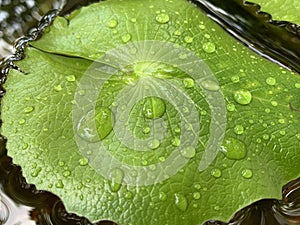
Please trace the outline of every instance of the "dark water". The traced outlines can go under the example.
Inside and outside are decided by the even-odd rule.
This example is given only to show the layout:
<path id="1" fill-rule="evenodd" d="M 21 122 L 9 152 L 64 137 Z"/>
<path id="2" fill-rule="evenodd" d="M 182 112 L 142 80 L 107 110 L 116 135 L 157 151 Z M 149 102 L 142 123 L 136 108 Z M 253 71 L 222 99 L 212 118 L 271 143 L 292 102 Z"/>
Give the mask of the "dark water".
<path id="1" fill-rule="evenodd" d="M 237 38 L 249 46 L 254 46 L 257 53 L 300 73 L 300 30 L 298 26 L 286 22 L 272 21 L 268 14 L 258 14 L 259 6 L 247 3 L 243 5 L 243 1 L 237 0 L 235 4 L 226 5 L 225 1 L 213 0 L 193 0 L 197 5 L 205 11 L 216 21 Z M 86 218 L 66 212 L 63 202 L 56 196 L 49 192 L 37 190 L 34 185 L 27 184 L 20 167 L 14 164 L 11 158 L 7 156 L 7 152 L 5 148 L 5 138 L 0 137 L 0 225 L 71 225 L 92 224 Z M 23 59 L 23 51 L 28 42 L 39 37 L 45 27 L 49 25 L 59 11 L 53 11 L 38 24 L 41 16 L 50 9 L 59 8 L 63 5 L 64 1 L 36 1 L 28 7 L 28 1 L 13 1 L 8 0 L 2 1 L 1 9 L 15 14 L 0 23 L 0 39 L 6 40 L 6 48 L 10 51 L 10 44 L 18 37 L 29 31 L 32 26 L 38 29 L 31 29 L 30 35 L 20 40 L 16 45 L 16 54 L 0 64 L 0 84 L 5 81 L 5 75 L 9 69 L 13 67 L 12 61 Z M 229 223 L 218 221 L 208 221 L 204 225 L 260 225 L 300 225 L 300 178 L 285 185 L 282 190 L 282 200 L 268 199 L 257 202 L 243 209 L 235 214 Z M 66 14 L 79 7 L 95 1 L 72 0 L 68 2 L 59 14 Z M 100 221 L 94 225 L 116 225 L 111 221 Z M 25 7 L 20 16 L 20 10 L 15 11 L 18 4 Z M 283 34 L 290 39 L 281 40 Z M 265 29 L 268 29 L 268 37 L 266 35 Z M 270 39 L 269 32 L 273 32 Z M 277 42 L 276 46 L 270 45 Z M 220 7 L 223 11 L 218 10 Z M 0 94 L 4 94 L 3 90 Z"/>

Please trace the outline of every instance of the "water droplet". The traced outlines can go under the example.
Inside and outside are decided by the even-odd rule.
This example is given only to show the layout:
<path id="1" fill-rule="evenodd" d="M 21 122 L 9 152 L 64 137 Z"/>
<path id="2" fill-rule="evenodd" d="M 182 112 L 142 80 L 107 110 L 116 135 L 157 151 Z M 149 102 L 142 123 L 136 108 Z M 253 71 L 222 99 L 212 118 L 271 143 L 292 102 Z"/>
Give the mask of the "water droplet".
<path id="1" fill-rule="evenodd" d="M 270 113 L 271 110 L 268 108 L 266 108 L 265 111 L 266 113 Z"/>
<path id="2" fill-rule="evenodd" d="M 65 177 L 69 177 L 71 174 L 72 173 L 68 170 L 66 170 L 63 175 Z"/>
<path id="3" fill-rule="evenodd" d="M 148 147 L 153 150 L 157 149 L 160 145 L 160 141 L 157 139 L 152 139 L 154 140 L 150 140 L 148 143 Z"/>
<path id="4" fill-rule="evenodd" d="M 210 42 L 205 42 L 207 43 L 204 43 L 202 47 L 205 52 L 208 53 L 213 53 L 216 49 L 216 47 L 214 43 Z"/>
<path id="5" fill-rule="evenodd" d="M 243 134 L 244 130 L 244 127 L 241 125 L 236 125 L 234 128 L 234 132 L 239 135 L 242 134 Z"/>
<path id="6" fill-rule="evenodd" d="M 220 88 L 219 84 L 215 81 L 213 80 L 208 79 L 206 80 L 201 83 L 204 89 L 211 91 L 218 91 Z"/>
<path id="7" fill-rule="evenodd" d="M 253 174 L 252 170 L 248 169 L 244 169 L 242 172 L 242 176 L 247 179 L 248 179 L 252 178 Z"/>
<path id="8" fill-rule="evenodd" d="M 77 79 L 76 78 L 74 75 L 70 75 L 66 77 L 67 81 L 72 82 L 73 82 Z"/>
<path id="9" fill-rule="evenodd" d="M 28 108 L 27 106 L 24 110 L 25 113 L 29 113 L 34 111 L 34 107 L 30 106 Z"/>
<path id="10" fill-rule="evenodd" d="M 155 97 L 148 97 L 144 99 L 143 106 L 143 113 L 146 118 L 153 119 L 162 117 L 164 115 L 166 108 L 166 106 L 164 102 L 161 98 Z"/>
<path id="11" fill-rule="evenodd" d="M 239 76 L 233 76 L 232 75 L 231 80 L 233 83 L 238 83 L 240 80 Z"/>
<path id="12" fill-rule="evenodd" d="M 58 92 L 62 90 L 62 86 L 60 85 L 58 85 L 54 87 L 54 90 Z"/>
<path id="13" fill-rule="evenodd" d="M 165 192 L 160 192 L 159 195 L 159 199 L 162 201 L 166 201 L 167 200 L 167 196 Z"/>
<path id="14" fill-rule="evenodd" d="M 267 134 L 264 134 L 263 137 L 264 140 L 267 140 L 271 137 Z"/>
<path id="15" fill-rule="evenodd" d="M 112 19 L 108 22 L 108 26 L 109 28 L 113 28 L 117 27 L 118 23 L 118 21 L 114 19 Z"/>
<path id="16" fill-rule="evenodd" d="M 247 153 L 245 144 L 239 140 L 234 138 L 232 138 L 228 137 L 230 138 L 225 138 L 221 147 L 221 150 L 225 155 L 228 159 L 239 160 L 245 158 Z"/>
<path id="17" fill-rule="evenodd" d="M 122 37 L 122 41 L 125 43 L 129 42 L 130 41 L 132 37 L 131 34 L 127 33 L 128 34 L 124 34 Z"/>
<path id="18" fill-rule="evenodd" d="M 212 169 L 211 171 L 211 175 L 216 178 L 220 178 L 222 175 L 222 171 L 219 169 Z"/>
<path id="19" fill-rule="evenodd" d="M 176 30 L 175 32 L 174 30 L 174 35 L 179 36 L 182 34 L 180 30 Z"/>
<path id="20" fill-rule="evenodd" d="M 280 133 L 283 137 L 286 133 L 286 131 L 284 130 L 280 130 Z"/>
<path id="21" fill-rule="evenodd" d="M 201 189 L 201 185 L 199 184 L 195 184 L 194 187 L 195 189 L 200 190 Z"/>
<path id="22" fill-rule="evenodd" d="M 135 18 L 131 18 L 130 21 L 134 23 L 138 20 Z"/>
<path id="23" fill-rule="evenodd" d="M 300 134 L 296 134 L 296 137 L 299 141 L 300 139 Z"/>
<path id="24" fill-rule="evenodd" d="M 37 177 L 42 170 L 42 169 L 43 168 L 39 167 L 35 169 L 31 174 L 32 177 Z"/>
<path id="25" fill-rule="evenodd" d="M 193 194 L 193 198 L 196 200 L 199 200 L 201 196 L 202 195 L 198 192 L 194 192 Z"/>
<path id="26" fill-rule="evenodd" d="M 236 110 L 236 108 L 234 104 L 233 103 L 229 103 L 227 106 L 227 110 L 230 112 L 232 112 Z"/>
<path id="27" fill-rule="evenodd" d="M 266 82 L 267 84 L 272 86 L 276 84 L 276 79 L 272 77 L 268 77 L 266 80 Z"/>
<path id="28" fill-rule="evenodd" d="M 194 80 L 190 78 L 185 78 L 183 81 L 183 83 L 186 89 L 187 88 L 190 89 L 188 88 L 193 88 L 194 86 Z"/>
<path id="29" fill-rule="evenodd" d="M 124 197 L 126 198 L 124 199 L 132 199 L 133 198 L 133 194 L 130 192 L 126 192 Z"/>
<path id="30" fill-rule="evenodd" d="M 122 185 L 122 182 L 124 178 L 124 174 L 122 170 L 120 169 L 114 169 L 110 174 L 110 180 L 109 185 L 112 192 L 116 192 L 119 191 Z"/>
<path id="31" fill-rule="evenodd" d="M 184 39 L 185 42 L 188 43 L 188 44 L 193 42 L 193 38 L 189 36 L 186 36 Z"/>
<path id="32" fill-rule="evenodd" d="M 172 141 L 172 145 L 176 147 L 178 147 L 180 144 L 181 143 L 179 138 L 177 137 L 175 137 Z"/>
<path id="33" fill-rule="evenodd" d="M 278 105 L 277 101 L 271 101 L 271 105 L 275 107 Z"/>
<path id="34" fill-rule="evenodd" d="M 300 83 L 295 83 L 295 88 L 300 89 Z"/>
<path id="35" fill-rule="evenodd" d="M 64 185 L 62 180 L 60 178 L 57 183 L 55 185 L 56 188 L 64 188 Z"/>
<path id="36" fill-rule="evenodd" d="M 79 159 L 79 162 L 80 166 L 87 166 L 89 162 L 90 161 L 86 158 L 83 158 Z"/>
<path id="37" fill-rule="evenodd" d="M 282 118 L 277 121 L 281 124 L 284 124 L 285 123 L 285 119 L 283 118 Z"/>
<path id="38" fill-rule="evenodd" d="M 240 89 L 242 90 L 237 90 L 234 94 L 234 100 L 238 103 L 242 105 L 246 105 L 250 104 L 250 103 L 252 100 L 252 94 L 247 90 Z"/>
<path id="39" fill-rule="evenodd" d="M 143 130 L 144 135 L 145 134 L 149 134 L 151 130 L 150 127 L 144 127 Z"/>
<path id="40" fill-rule="evenodd" d="M 183 211 L 183 212 L 187 210 L 188 204 L 187 198 L 184 195 L 177 193 L 175 195 L 175 204 L 177 208 L 181 211 Z"/>
<path id="41" fill-rule="evenodd" d="M 6 224 L 7 219 L 8 220 L 10 212 L 8 207 L 0 198 L 0 219 L 1 223 Z"/>
<path id="42" fill-rule="evenodd" d="M 181 150 L 182 157 L 183 155 L 185 158 L 189 158 L 189 159 L 194 157 L 196 155 L 196 151 L 194 147 L 190 146 L 186 148 Z"/>
<path id="43" fill-rule="evenodd" d="M 21 125 L 25 124 L 26 120 L 22 118 L 19 120 L 19 124 Z"/>
<path id="44" fill-rule="evenodd" d="M 170 19 L 169 17 L 170 16 L 164 13 L 160 13 L 162 14 L 158 14 L 155 19 L 156 19 L 157 22 L 163 24 L 168 23 Z"/>

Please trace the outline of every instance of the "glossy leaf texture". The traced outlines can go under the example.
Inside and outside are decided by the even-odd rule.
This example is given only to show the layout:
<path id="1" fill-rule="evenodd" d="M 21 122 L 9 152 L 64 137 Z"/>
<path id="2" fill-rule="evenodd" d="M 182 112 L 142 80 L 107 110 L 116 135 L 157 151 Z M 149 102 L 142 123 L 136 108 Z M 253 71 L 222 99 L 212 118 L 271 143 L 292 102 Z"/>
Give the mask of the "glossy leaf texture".
<path id="1" fill-rule="evenodd" d="M 2 103 L 2 134 L 8 138 L 7 146 L 9 155 L 13 157 L 15 163 L 21 165 L 28 182 L 36 184 L 38 189 L 48 190 L 61 197 L 68 210 L 85 216 L 91 220 L 110 219 L 121 225 L 164 224 L 200 224 L 209 219 L 228 221 L 234 212 L 260 199 L 267 198 L 281 198 L 281 187 L 290 180 L 299 177 L 300 109 L 300 76 L 258 56 L 234 39 L 196 7 L 187 1 L 135 0 L 109 0 L 84 7 L 65 18 L 58 17 L 40 40 L 31 43 L 26 52 L 26 58 L 17 64 L 27 75 L 11 70 L 5 85 L 6 93 Z M 84 117 L 74 127 L 74 107 L 79 106 L 76 97 L 86 95 L 78 89 L 85 76 L 93 75 L 90 65 L 98 65 L 101 71 L 110 67 L 109 62 L 98 60 L 112 50 L 133 43 L 163 43 L 176 48 L 182 48 L 196 55 L 210 69 L 197 70 L 199 78 L 209 72 L 218 81 L 206 80 L 199 86 L 196 79 L 176 65 L 163 63 L 168 57 L 158 54 L 163 60 L 153 64 L 143 61 L 118 71 L 105 81 L 95 101 L 94 120 Z M 91 121 L 96 123 L 98 135 L 107 151 L 124 164 L 150 168 L 154 171 L 180 146 L 187 140 L 179 138 L 191 127 L 199 125 L 195 148 L 184 148 L 179 154 L 188 162 L 180 168 L 170 166 L 176 173 L 158 182 L 136 186 L 124 183 L 125 174 L 120 167 L 103 172 L 111 176 L 106 177 L 100 172 L 102 164 L 95 165 L 100 149 L 91 149 L 83 155 L 76 138 L 88 139 L 85 148 L 96 142 L 89 135 L 90 130 L 86 129 Z M 132 148 L 121 141 L 114 126 L 123 119 L 115 116 L 113 108 L 118 106 L 114 99 L 119 98 L 130 105 L 137 91 L 133 92 L 131 98 L 122 98 L 121 93 L 128 97 L 122 90 L 132 91 L 144 77 L 156 80 L 158 83 L 147 83 L 155 96 L 166 82 L 176 86 L 194 107 L 197 113 L 193 124 L 185 123 L 193 111 L 176 98 L 169 101 L 154 97 L 141 99 L 130 109 L 126 124 L 136 140 L 147 140 L 153 133 L 148 124 L 162 122 L 162 126 L 157 128 L 163 138 L 155 136 L 147 146 L 137 145 L 139 149 Z M 198 170 L 212 136 L 216 140 L 225 124 L 218 124 L 218 129 L 212 130 L 215 104 L 222 106 L 223 101 L 225 108 L 217 112 L 219 118 L 226 118 L 226 130 L 223 143 L 210 151 L 218 151 L 217 158 L 204 170 Z M 208 92 L 221 93 L 225 97 L 214 102 Z M 184 62 L 186 54 L 171 55 Z M 147 84 L 138 91 L 147 90 Z M 133 48 L 128 54 L 136 54 Z M 167 94 L 172 91 L 164 89 Z"/>

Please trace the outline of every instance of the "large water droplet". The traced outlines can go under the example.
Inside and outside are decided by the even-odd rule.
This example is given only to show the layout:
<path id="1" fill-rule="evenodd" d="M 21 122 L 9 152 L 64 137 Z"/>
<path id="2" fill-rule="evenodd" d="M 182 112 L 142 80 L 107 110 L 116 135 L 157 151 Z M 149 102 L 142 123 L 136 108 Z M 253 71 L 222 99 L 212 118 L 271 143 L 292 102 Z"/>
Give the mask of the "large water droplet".
<path id="1" fill-rule="evenodd" d="M 190 146 L 186 148 L 181 150 L 182 157 L 183 155 L 184 157 L 189 159 L 194 157 L 196 155 L 196 151 L 194 147 Z"/>
<path id="2" fill-rule="evenodd" d="M 112 170 L 111 174 L 110 172 L 110 180 L 109 185 L 112 192 L 116 192 L 119 191 L 122 185 L 122 182 L 124 178 L 124 172 L 120 169 L 117 168 L 117 169 Z"/>
<path id="3" fill-rule="evenodd" d="M 188 204 L 187 198 L 184 195 L 177 193 L 175 195 L 175 204 L 178 209 L 184 212 L 185 211 L 187 210 Z"/>
<path id="4" fill-rule="evenodd" d="M 205 42 L 207 43 L 204 43 L 202 47 L 205 52 L 209 53 L 213 53 L 214 52 L 216 48 L 214 43 L 210 42 Z"/>
<path id="5" fill-rule="evenodd" d="M 237 90 L 234 94 L 234 100 L 238 103 L 242 105 L 246 105 L 250 104 L 250 103 L 252 100 L 252 95 L 248 90 L 240 89 L 242 90 Z"/>
<path id="6" fill-rule="evenodd" d="M 163 24 L 168 23 L 170 19 L 169 17 L 170 16 L 164 13 L 160 13 L 162 14 L 158 14 L 155 19 L 156 19 L 157 22 Z"/>
<path id="7" fill-rule="evenodd" d="M 166 110 L 166 106 L 164 102 L 161 98 L 155 97 L 148 97 L 144 99 L 143 106 L 143 113 L 146 118 L 152 119 L 159 118 L 163 116 Z"/>
<path id="8" fill-rule="evenodd" d="M 242 172 L 242 176 L 247 179 L 248 179 L 252 178 L 253 174 L 252 170 L 248 169 L 244 169 Z"/>
<path id="9" fill-rule="evenodd" d="M 221 147 L 221 150 L 225 155 L 228 159 L 239 160 L 245 158 L 247 153 L 245 144 L 239 140 L 234 138 L 229 138 L 231 137 L 224 139 L 223 143 Z"/>

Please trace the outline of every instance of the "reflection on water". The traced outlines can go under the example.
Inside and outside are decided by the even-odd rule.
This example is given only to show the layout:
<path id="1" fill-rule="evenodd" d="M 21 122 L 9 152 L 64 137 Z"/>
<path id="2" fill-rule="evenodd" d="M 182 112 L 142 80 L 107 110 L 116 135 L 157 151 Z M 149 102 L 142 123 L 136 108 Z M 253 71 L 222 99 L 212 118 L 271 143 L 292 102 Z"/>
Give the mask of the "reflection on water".
<path id="1" fill-rule="evenodd" d="M 37 190 L 34 185 L 27 184 L 19 166 L 13 164 L 11 158 L 7 156 L 5 147 L 5 139 L 0 136 L 0 225 L 32 225 L 36 224 L 49 225 L 92 225 L 86 218 L 67 212 L 61 200 L 56 196 L 49 192 Z M 226 223 L 218 221 L 208 221 L 204 225 L 260 225 L 300 225 L 300 178 L 291 182 L 283 188 L 283 197 L 281 201 L 275 200 L 262 200 L 247 207 L 236 213 L 230 222 Z M 4 1 L 0 1 L 0 4 L 17 3 L 29 4 L 31 2 L 36 3 L 40 3 L 38 9 L 33 10 L 29 7 L 31 10 L 29 14 L 33 20 L 27 19 L 35 24 L 40 17 L 39 10 L 46 13 L 51 7 L 59 8 L 63 1 L 48 1 L 44 0 L 36 1 L 13 1 L 8 0 Z M 17 27 L 11 26 L 12 30 L 10 31 L 4 29 L 0 29 L 0 58 L 4 48 L 10 52 L 10 46 L 6 43 L 11 43 L 15 38 L 28 30 L 30 26 L 24 28 L 22 24 Z M 63 9 L 62 14 L 67 13 L 80 6 L 95 1 L 80 0 L 68 1 L 67 6 Z M 10 27 L 7 19 L 7 15 L 3 10 L 9 10 L 1 5 L 0 18 L 0 23 L 2 27 Z M 115 223 L 108 221 L 101 221 L 93 225 L 117 225 Z M 199 2 L 217 2 L 214 0 L 207 1 L 203 0 L 196 0 Z M 295 50 L 296 54 L 300 48 Z M 12 21 L 19 21 L 16 18 Z M 7 37 L 5 39 L 1 38 L 3 36 Z M 1 47 L 1 39 L 2 41 L 2 50 Z"/>

